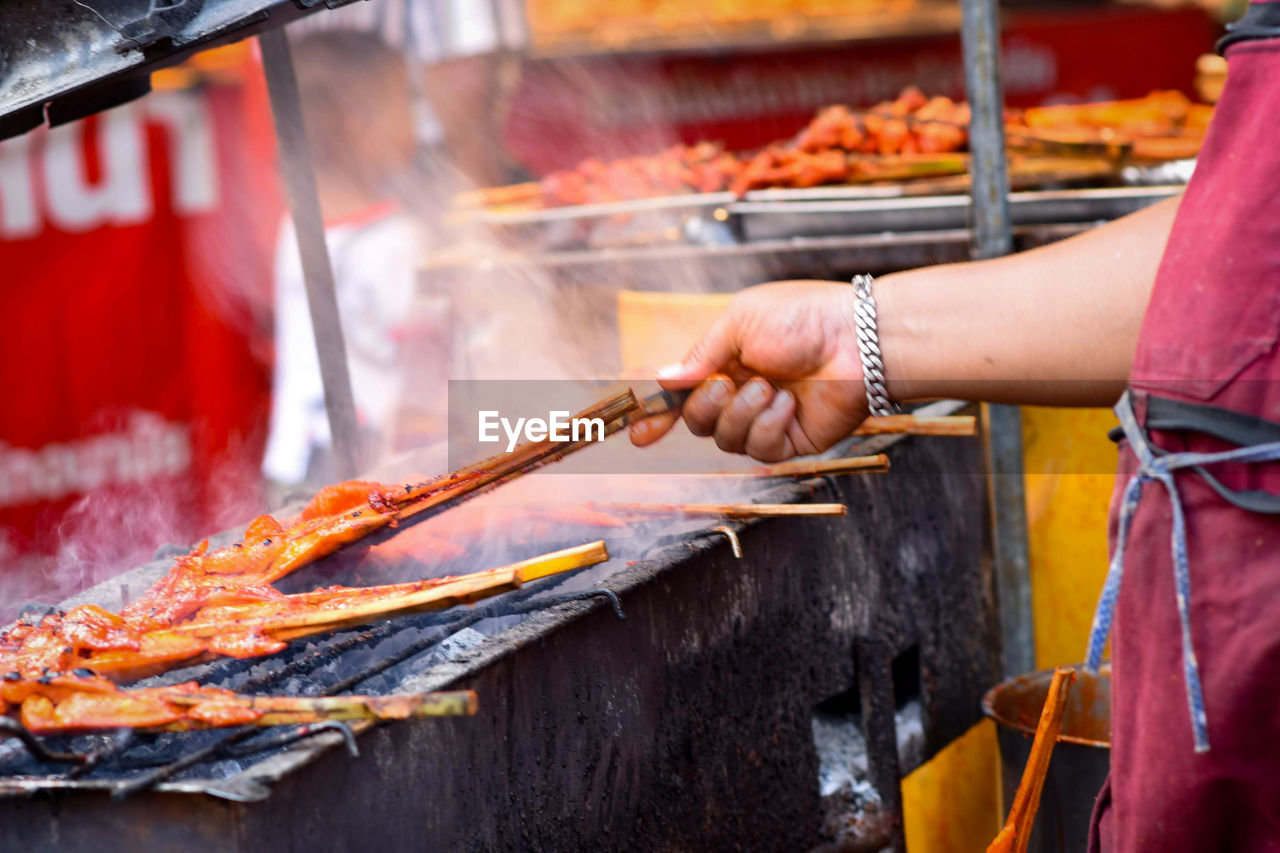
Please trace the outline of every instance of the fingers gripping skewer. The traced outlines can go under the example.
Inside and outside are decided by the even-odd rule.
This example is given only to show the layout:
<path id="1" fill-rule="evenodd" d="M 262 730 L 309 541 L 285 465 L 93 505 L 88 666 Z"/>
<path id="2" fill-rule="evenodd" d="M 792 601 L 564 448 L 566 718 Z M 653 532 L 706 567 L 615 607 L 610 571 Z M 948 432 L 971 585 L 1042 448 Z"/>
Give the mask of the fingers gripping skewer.
<path id="1" fill-rule="evenodd" d="M 971 415 L 930 416 L 907 414 L 867 417 L 851 434 L 858 436 L 897 434 L 944 436 L 972 436 L 976 434 L 976 417 Z M 639 409 L 625 418 L 629 423 L 669 411 L 679 410 L 691 394 L 689 390 L 672 391 L 664 390 L 640 400 Z"/>

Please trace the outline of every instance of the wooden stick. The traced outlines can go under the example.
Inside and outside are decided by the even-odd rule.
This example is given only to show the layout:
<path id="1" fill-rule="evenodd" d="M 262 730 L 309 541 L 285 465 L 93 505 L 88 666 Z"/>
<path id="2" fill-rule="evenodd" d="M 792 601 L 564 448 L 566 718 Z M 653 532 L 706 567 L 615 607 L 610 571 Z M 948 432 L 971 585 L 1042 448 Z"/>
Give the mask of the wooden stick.
<path id="1" fill-rule="evenodd" d="M 772 477 L 804 477 L 855 472 L 886 472 L 889 468 L 889 458 L 884 453 L 864 456 L 848 457 L 826 460 L 799 460 L 772 465 L 762 466 L 743 472 L 725 472 L 730 474 L 739 473 L 743 476 Z"/>
<path id="2" fill-rule="evenodd" d="M 431 693 L 378 696 L 353 695 L 322 697 L 239 696 L 232 698 L 183 702 L 181 693 L 171 697 L 162 695 L 158 697 L 176 704 L 227 706 L 261 712 L 261 716 L 249 723 L 256 726 L 270 726 L 315 723 L 336 720 L 344 721 L 363 720 L 399 720 L 412 718 L 474 715 L 478 708 L 476 692 L 469 690 Z M 168 731 L 209 727 L 198 723 L 193 726 L 188 720 L 160 727 Z"/>
<path id="3" fill-rule="evenodd" d="M 386 720 L 399 720 L 413 718 L 474 715 L 478 709 L 477 695 L 473 690 L 431 694 L 352 697 L 323 697 L 320 705 L 293 709 L 288 706 L 289 699 L 254 704 L 254 710 L 265 710 L 264 716 L 254 724 L 266 726 L 337 720 L 349 721 L 363 719 Z"/>
<path id="4" fill-rule="evenodd" d="M 365 505 L 326 517 L 318 529 L 310 521 L 290 528 L 284 554 L 254 578 L 265 585 L 358 540 L 372 546 L 394 534 L 396 529 L 416 523 L 587 446 L 588 440 L 546 440 L 522 444 L 509 453 L 495 456 L 452 473 L 415 485 L 377 491 L 369 495 Z M 143 677 L 213 653 L 213 646 L 240 657 L 269 654 L 270 639 L 233 633 L 238 623 L 234 618 L 213 628 L 201 624 L 201 633 L 192 633 L 191 623 L 142 634 L 138 646 L 121 646 L 96 653 L 76 662 L 116 678 Z M 420 604 L 432 609 L 495 594 L 527 580 L 608 559 L 601 542 L 601 555 L 576 565 L 571 562 L 557 568 L 550 556 L 491 584 L 473 578 L 470 587 L 442 584 L 418 592 L 431 599 L 406 605 L 410 612 Z M 574 417 L 602 421 L 606 436 L 621 431 L 631 413 L 649 410 L 629 387 L 588 407 Z M 311 614 L 298 636 L 347 624 L 327 621 L 324 613 Z M 171 572 L 144 595 L 162 599 L 176 577 Z M 208 643 L 205 638 L 214 637 L 224 629 L 231 630 L 239 645 Z M 1 655 L 6 666 L 23 666 L 23 653 Z M 368 612 L 369 618 L 401 611 L 382 602 L 382 609 Z M 246 586 L 243 577 L 231 586 Z M 200 558 L 205 545 L 191 555 Z M 365 618 L 352 611 L 352 619 Z M 295 625 L 280 627 L 292 631 Z"/>
<path id="5" fill-rule="evenodd" d="M 887 416 L 868 418 L 854 431 L 854 435 L 905 434 L 917 435 L 970 436 L 976 435 L 976 417 L 971 415 L 940 416 L 891 415 Z"/>
<path id="6" fill-rule="evenodd" d="M 292 608 L 283 615 L 264 619 L 222 620 L 206 623 L 175 626 L 174 631 L 199 637 L 253 630 L 278 640 L 289 640 L 313 634 L 366 623 L 375 620 L 446 608 L 463 603 L 470 603 L 519 587 L 526 582 L 604 562 L 609 558 L 605 541 L 598 541 L 543 555 L 503 567 L 462 576 L 422 589 L 369 602 L 358 601 L 350 606 L 319 610 Z M 366 598 L 415 584 L 365 588 L 362 592 Z M 309 596 L 321 601 L 327 593 L 320 591 L 290 596 L 291 600 L 305 604 Z"/>
<path id="7" fill-rule="evenodd" d="M 143 634 L 140 649 L 102 652 L 89 656 L 82 665 L 105 677 L 127 681 L 213 657 L 209 649 L 211 639 L 218 636 L 259 635 L 282 642 L 385 619 L 472 602 L 513 589 L 529 581 L 603 562 L 609 558 L 603 539 L 498 568 L 452 578 L 371 587 L 349 591 L 318 591 L 286 597 L 286 602 L 296 602 L 303 606 L 282 608 L 281 602 L 263 602 L 263 610 L 269 615 L 186 622 L 167 629 Z M 354 600 L 349 606 L 318 608 L 344 598 Z M 252 607 L 245 607 L 246 613 L 253 614 Z"/>
<path id="8" fill-rule="evenodd" d="M 588 507 L 608 513 L 647 516 L 669 516 L 712 517 L 738 519 L 787 516 L 842 516 L 847 514 L 847 506 L 837 503 L 801 504 L 764 504 L 742 503 L 708 504 L 622 503 L 593 503 Z"/>
<path id="9" fill-rule="evenodd" d="M 689 473 L 683 472 L 669 475 L 670 477 L 707 478 L 740 477 L 750 478 L 773 477 L 807 477 L 859 472 L 872 473 L 882 473 L 888 471 L 890 466 L 889 458 L 884 454 L 869 455 L 823 460 L 801 459 L 783 463 L 736 470 L 724 470 L 701 473 Z"/>
<path id="10" fill-rule="evenodd" d="M 22 721 L 32 733 L 41 735 L 68 734 L 128 728 L 144 732 L 174 732 L 247 725 L 266 727 L 271 726 L 320 723 L 329 721 L 398 720 L 413 718 L 474 715 L 478 707 L 476 692 L 469 690 L 381 696 L 354 695 L 321 697 L 251 696 L 157 689 L 103 691 L 97 687 L 55 703 L 43 696 L 33 696 L 22 704 Z"/>
<path id="11" fill-rule="evenodd" d="M 1005 825 L 987 849 L 987 853 L 1025 853 L 1029 840 L 1045 779 L 1054 747 L 1061 730 L 1070 686 L 1076 679 L 1075 669 L 1069 667 L 1058 667 L 1054 672 L 1027 763 Z"/>
<path id="12" fill-rule="evenodd" d="M 519 445 L 511 452 L 494 456 L 440 478 L 412 487 L 390 498 L 398 508 L 397 516 L 401 523 L 413 523 L 567 456 L 593 443 L 588 441 L 554 441 L 547 440 Z M 611 435 L 621 430 L 626 416 L 640 409 L 642 403 L 630 389 L 600 401 L 575 415 L 575 419 L 601 419 L 606 426 L 605 435 Z"/>

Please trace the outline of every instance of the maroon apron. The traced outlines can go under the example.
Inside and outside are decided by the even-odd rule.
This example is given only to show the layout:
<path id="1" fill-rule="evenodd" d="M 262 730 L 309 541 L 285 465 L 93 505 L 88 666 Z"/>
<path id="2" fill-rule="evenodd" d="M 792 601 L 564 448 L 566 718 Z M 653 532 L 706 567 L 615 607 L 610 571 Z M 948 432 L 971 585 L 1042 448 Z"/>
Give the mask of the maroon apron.
<path id="1" fill-rule="evenodd" d="M 1280 516 L 1249 512 L 1231 505 L 1191 471 L 1174 474 L 1186 519 L 1190 623 L 1211 749 L 1194 749 L 1170 544 L 1172 504 L 1165 488 L 1147 487 L 1131 520 L 1112 637 L 1113 693 L 1111 776 L 1096 805 L 1090 849 L 1106 851 L 1280 851 Z M 1152 395 L 1207 404 L 1280 422 L 1280 79 L 1280 38 L 1237 42 L 1227 49 L 1229 78 L 1170 236 L 1141 332 L 1130 383 L 1138 423 L 1144 422 Z M 1280 464 L 1224 465 L 1214 472 L 1229 488 L 1280 492 Z M 1152 443 L 1170 451 L 1216 452 L 1231 446 L 1199 432 L 1151 430 Z M 1127 442 L 1121 448 L 1116 502 L 1138 466 Z"/>

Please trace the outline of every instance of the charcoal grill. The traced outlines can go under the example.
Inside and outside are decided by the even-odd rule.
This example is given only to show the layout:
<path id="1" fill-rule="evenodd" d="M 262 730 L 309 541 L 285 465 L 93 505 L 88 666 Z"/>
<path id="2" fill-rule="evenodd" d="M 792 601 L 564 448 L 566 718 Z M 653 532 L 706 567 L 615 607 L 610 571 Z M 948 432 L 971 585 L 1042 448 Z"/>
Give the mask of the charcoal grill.
<path id="1" fill-rule="evenodd" d="M 262 733 L 229 743 L 226 731 L 141 736 L 79 778 L 68 778 L 67 767 L 39 763 L 9 740 L 0 783 L 0 848 L 233 849 L 600 849 L 730 849 L 743 844 L 801 850 L 819 842 L 820 806 L 811 719 L 816 704 L 843 693 L 860 699 L 868 745 L 868 771 L 884 801 L 896 813 L 900 773 L 894 718 L 893 661 L 911 661 L 922 713 L 924 744 L 915 760 L 926 759 L 980 718 L 979 699 L 998 673 L 986 545 L 982 453 L 977 439 L 877 439 L 862 442 L 865 451 L 892 443 L 893 474 L 818 479 L 781 486 L 759 496 L 762 501 L 836 500 L 849 504 L 849 517 L 734 523 L 745 557 L 735 560 L 725 535 L 707 528 L 660 539 L 632 566 L 610 563 L 563 581 L 548 579 L 478 607 L 430 614 L 338 634 L 263 661 L 217 661 L 167 675 L 251 691 L 323 692 L 337 689 L 376 693 L 470 687 L 481 696 L 477 717 L 379 726 Z M 160 560 L 86 594 L 110 605 L 118 605 L 122 581 L 137 590 L 166 567 Z M 53 746 L 82 751 L 120 746 L 114 739 L 79 737 Z M 357 744 L 361 757 L 351 758 L 343 740 Z"/>
<path id="2" fill-rule="evenodd" d="M 982 451 L 976 439 L 909 439 L 892 447 L 893 475 L 828 478 L 779 487 L 761 500 L 841 500 L 852 509 L 846 520 L 777 519 L 734 524 L 746 556 L 736 561 L 722 533 L 702 531 L 657 544 L 634 565 L 601 567 L 610 574 L 594 587 L 584 575 L 518 591 L 473 611 L 422 616 L 287 651 L 265 663 L 218 662 L 175 674 L 225 686 L 296 691 L 474 688 L 482 697 L 479 716 L 422 723 L 284 732 L 218 747 L 225 733 L 187 734 L 133 742 L 77 739 L 51 746 L 101 752 L 99 765 L 74 779 L 66 766 L 40 763 L 8 741 L 0 787 L 0 841 L 5 849 L 394 849 L 735 849 L 806 849 L 821 840 L 816 756 L 811 725 L 814 707 L 836 697 L 855 697 L 868 746 L 867 769 L 892 817 L 882 841 L 901 845 L 898 778 L 979 720 L 979 697 L 999 673 Z M 26 81 L 0 107 L 0 137 L 86 114 L 145 92 L 147 72 L 202 46 L 248 34 L 319 6 L 323 0 L 208 0 L 174 5 L 173 15 L 142 16 L 149 29 L 109 30 L 69 2 L 53 18 L 46 4 L 22 0 L 11 5 L 3 79 Z M 324 351 L 342 351 L 312 185 L 305 172 L 305 146 L 281 145 L 299 153 L 287 178 L 304 259 L 312 260 L 306 279 L 322 320 L 314 323 Z M 284 44 L 274 38 L 265 47 L 279 133 L 286 142 L 299 123 Z M 905 670 L 922 711 L 923 748 L 901 762 L 893 713 L 902 696 L 892 675 Z M 94 31 L 82 74 L 68 79 L 67 29 Z M 351 392 L 325 372 L 331 421 L 341 427 Z M 135 592 L 163 569 L 162 564 L 140 568 L 124 580 Z M 93 4 L 98 11 L 137 11 L 151 2 L 121 0 Z M 974 234 L 986 234 L 989 212 L 977 205 Z M 985 0 L 965 0 L 965 21 L 983 11 Z M 121 591 L 117 585 L 93 593 L 114 606 Z M 353 740 L 363 755 L 354 761 L 342 747 Z M 501 629 L 479 643 L 480 629 Z"/>

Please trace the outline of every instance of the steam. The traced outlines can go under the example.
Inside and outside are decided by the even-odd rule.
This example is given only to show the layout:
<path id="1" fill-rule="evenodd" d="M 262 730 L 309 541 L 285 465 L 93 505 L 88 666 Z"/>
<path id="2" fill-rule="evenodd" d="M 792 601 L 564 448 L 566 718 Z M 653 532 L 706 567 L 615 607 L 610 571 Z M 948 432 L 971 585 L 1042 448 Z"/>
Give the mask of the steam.
<path id="1" fill-rule="evenodd" d="M 371 468 L 380 468 L 399 451 L 446 442 L 447 384 L 450 380 L 582 380 L 617 377 L 623 369 L 617 326 L 617 298 L 621 290 L 637 287 L 687 293 L 726 291 L 765 277 L 739 262 L 731 278 L 717 279 L 699 265 L 671 266 L 660 281 L 635 282 L 604 266 L 586 273 L 544 262 L 547 249 L 668 240 L 685 226 L 686 213 L 634 216 L 589 222 L 515 227 L 492 226 L 459 217 L 452 200 L 459 194 L 490 185 L 536 178 L 538 164 L 512 164 L 493 114 L 506 107 L 512 90 L 501 67 L 490 80 L 470 65 L 418 72 L 407 61 L 409 87 L 386 84 L 398 71 L 342 76 L 331 85 L 321 80 L 324 97 L 305 100 L 309 129 L 357 127 L 359 134 L 311 133 L 323 201 L 351 207 L 351 198 L 394 199 L 418 229 L 417 288 L 397 350 L 398 370 L 403 380 L 394 423 L 371 424 L 379 454 L 364 461 Z M 625 69 L 602 75 L 578 63 L 566 62 L 543 68 L 540 73 L 569 76 L 585 114 L 564 114 L 578 149 L 556 166 L 570 166 L 586 154 L 608 160 L 622 155 L 655 153 L 679 140 L 667 119 L 672 105 L 661 94 L 627 98 L 628 123 L 636 131 L 624 140 L 609 132 L 591 133 L 598 111 L 620 108 L 617 84 Z M 438 118 L 427 145 L 420 137 L 417 155 L 374 175 L 368 163 L 394 164 L 400 151 L 394 140 L 410 123 L 387 118 L 389 111 L 409 116 L 424 109 Z M 295 60 L 305 65 L 311 36 L 294 43 Z M 336 258 L 335 271 L 341 282 L 354 260 Z M 300 80 L 315 80 L 319 64 L 300 66 Z M 451 89 L 437 85 L 441 79 L 457 83 Z M 545 141 L 547 150 L 557 150 L 555 139 Z"/>
<path id="2" fill-rule="evenodd" d="M 508 229 L 456 221 L 453 196 L 484 185 L 529 179 L 530 172 L 506 159 L 499 129 L 483 121 L 511 91 L 503 76 L 458 95 L 454 111 L 481 130 L 461 143 L 446 125 L 443 141 L 419 138 L 404 157 L 400 144 L 428 96 L 427 73 L 404 63 L 406 86 L 391 85 L 369 65 L 352 75 L 347 62 L 322 98 L 304 102 L 327 215 L 390 200 L 416 229 L 412 300 L 396 321 L 395 359 L 401 382 L 391 408 L 396 414 L 370 426 L 368 469 L 389 483 L 447 471 L 447 384 L 449 379 L 582 380 L 617 377 L 622 369 L 616 318 L 617 294 L 637 283 L 596 271 L 588 278 L 532 260 L 548 246 L 646 240 L 684 226 L 679 216 L 595 222 L 588 231 L 557 234 L 554 228 Z M 237 463 L 263 436 L 235 436 L 229 448 L 200 448 L 207 465 L 122 488 L 104 487 L 75 495 L 60 523 L 47 523 L 34 550 L 0 529 L 0 560 L 9 576 L 3 600 L 11 611 L 28 599 L 57 600 L 149 559 L 162 542 L 188 546 L 216 530 L 240 527 L 264 508 L 261 472 Z M 215 117 L 197 92 L 157 94 L 128 109 L 169 129 L 167 144 L 192 148 L 174 161 L 189 185 L 220 192 L 217 216 L 196 215 L 183 251 L 208 271 L 205 308 L 220 322 L 244 332 L 255 357 L 266 363 L 272 306 L 263 272 L 278 234 L 280 201 L 274 175 L 232 141 L 210 145 Z M 654 449 L 636 450 L 621 436 L 582 454 L 588 460 L 616 454 L 613 470 L 633 473 L 569 475 L 576 461 L 562 462 L 554 474 L 535 474 L 475 502 L 475 513 L 508 505 L 649 500 L 668 502 L 747 499 L 758 486 L 742 480 L 713 484 L 644 477 L 644 464 L 665 454 L 687 453 L 690 470 L 713 470 L 731 464 L 711 443 L 676 434 Z M 661 97 L 624 102 L 634 134 L 625 141 L 590 134 L 592 115 L 577 117 L 586 148 L 561 165 L 571 166 L 581 153 L 608 159 L 628 154 L 655 153 L 676 140 Z M 526 556 L 534 532 L 494 509 L 492 528 L 467 550 L 466 569 L 486 568 Z M 745 283 L 740 262 L 731 280 L 716 279 L 699 266 L 675 267 L 656 287 L 673 292 L 699 293 L 731 290 Z M 588 74 L 573 64 L 564 65 L 589 110 L 619 109 L 618 75 Z M 333 479 L 323 477 L 274 489 L 276 507 Z M 600 538 L 602 530 L 567 525 L 553 535 L 565 543 Z M 338 284 L 360 273 L 361 261 L 334 254 Z M 634 541 L 619 552 L 632 559 L 647 545 Z M 443 118 L 450 111 L 437 90 L 435 112 Z M 450 513 L 428 524 L 447 532 Z M 673 531 L 711 522 L 672 522 Z M 584 384 L 583 403 L 601 395 Z M 204 519 L 192 508 L 199 502 L 210 508 Z M 193 448 L 200 443 L 200 424 L 193 424 Z M 305 49 L 298 43 L 294 58 L 305 62 Z"/>

